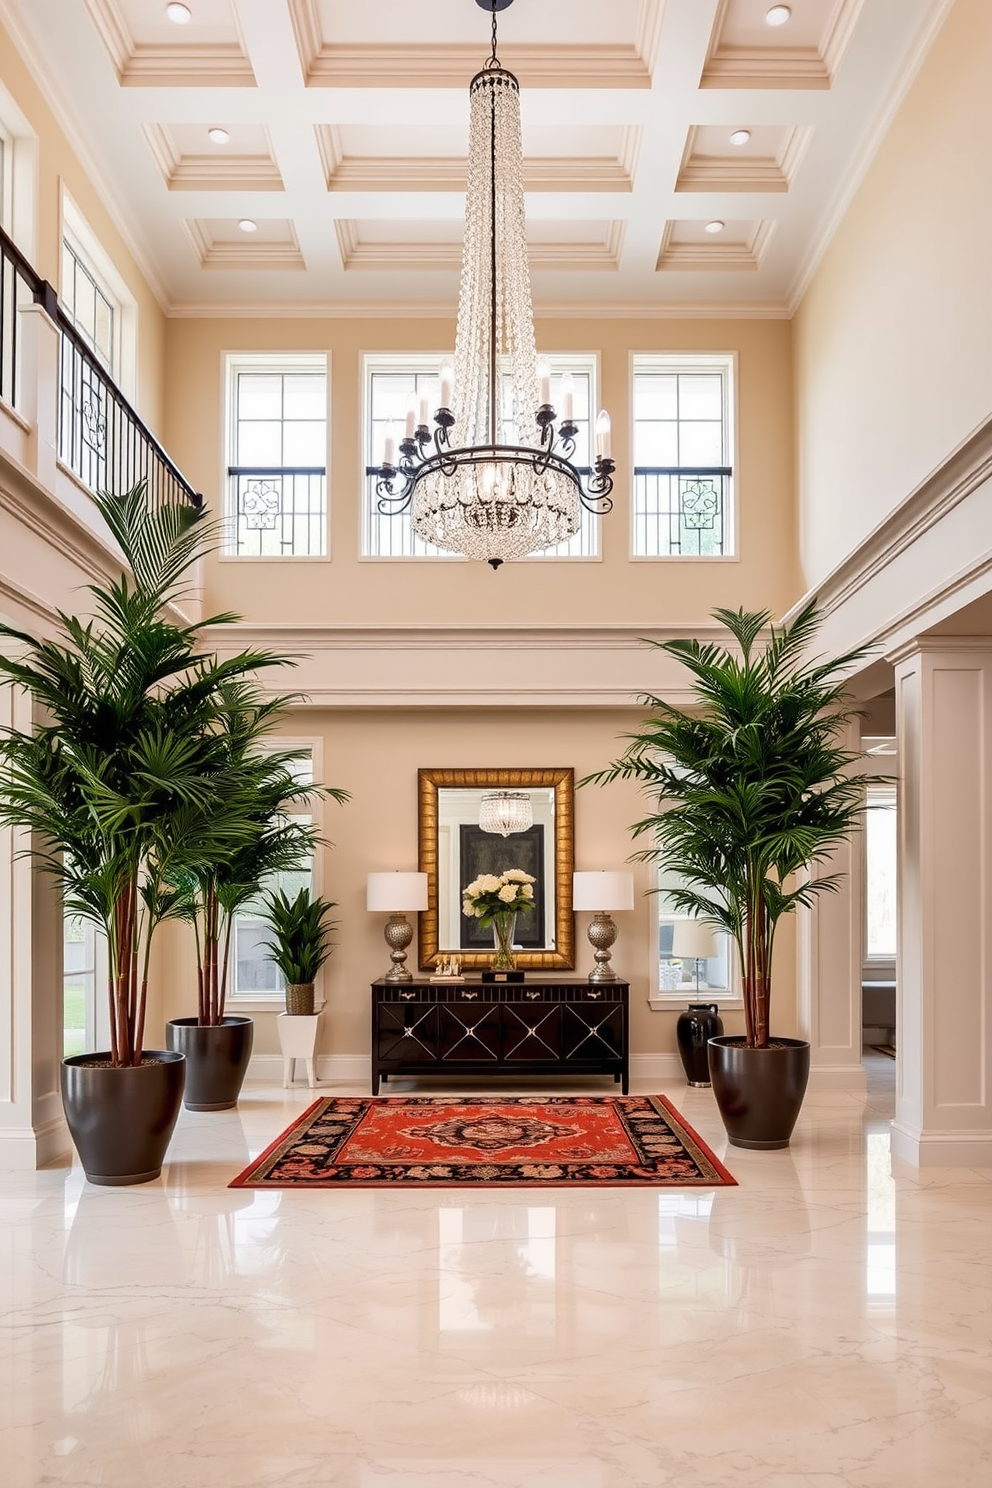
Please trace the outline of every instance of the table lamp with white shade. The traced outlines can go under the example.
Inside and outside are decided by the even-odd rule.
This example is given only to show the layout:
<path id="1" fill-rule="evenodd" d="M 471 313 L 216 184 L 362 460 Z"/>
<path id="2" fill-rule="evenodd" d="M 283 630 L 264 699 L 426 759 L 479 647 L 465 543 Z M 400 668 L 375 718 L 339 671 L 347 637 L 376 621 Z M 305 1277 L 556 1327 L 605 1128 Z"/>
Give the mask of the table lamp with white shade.
<path id="1" fill-rule="evenodd" d="M 621 871 L 585 871 L 573 873 L 573 909 L 577 911 L 590 910 L 595 913 L 587 929 L 588 939 L 594 948 L 596 965 L 589 975 L 589 982 L 610 982 L 619 979 L 610 964 L 611 948 L 617 937 L 617 928 L 610 913 L 630 910 L 634 908 L 633 890 L 633 874 Z"/>
<path id="2" fill-rule="evenodd" d="M 425 872 L 375 872 L 367 874 L 367 911 L 387 913 L 389 918 L 384 929 L 384 937 L 390 949 L 392 968 L 386 975 L 386 980 L 392 982 L 412 980 L 412 974 L 406 967 L 406 950 L 413 937 L 413 929 L 406 917 L 406 913 L 426 910 L 428 906 L 428 876 Z"/>
<path id="3" fill-rule="evenodd" d="M 695 992 L 698 996 L 700 990 L 699 981 L 699 963 L 718 955 L 718 948 L 715 930 L 711 925 L 695 918 L 688 918 L 676 921 L 673 928 L 672 955 L 676 959 L 694 962 Z"/>

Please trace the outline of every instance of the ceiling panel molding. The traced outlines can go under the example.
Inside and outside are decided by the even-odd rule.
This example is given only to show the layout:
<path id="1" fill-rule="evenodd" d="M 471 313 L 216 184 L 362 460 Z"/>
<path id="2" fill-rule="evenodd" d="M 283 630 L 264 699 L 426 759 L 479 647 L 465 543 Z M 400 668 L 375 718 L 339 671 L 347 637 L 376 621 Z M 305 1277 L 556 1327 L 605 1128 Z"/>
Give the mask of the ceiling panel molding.
<path id="1" fill-rule="evenodd" d="M 722 37 L 735 0 L 720 0 L 714 23 L 710 47 L 700 80 L 700 88 L 797 89 L 829 89 L 855 28 L 864 0 L 839 0 L 817 45 L 790 46 L 785 39 L 788 32 L 770 33 L 768 43 L 759 47 L 727 44 Z"/>
<path id="2" fill-rule="evenodd" d="M 446 270 L 460 270 L 462 261 L 462 244 L 460 240 L 414 241 L 363 239 L 359 223 L 352 219 L 336 219 L 335 226 L 344 270 Z M 576 241 L 538 241 L 528 243 L 528 256 L 531 269 L 559 272 L 616 271 L 619 267 L 625 224 L 619 220 L 601 223 L 588 223 L 590 233 L 602 228 L 602 237 Z"/>
<path id="3" fill-rule="evenodd" d="M 785 129 L 782 147 L 774 157 L 695 154 L 699 128 L 693 126 L 689 131 L 675 190 L 682 192 L 787 192 L 812 137 L 813 129 L 808 126 L 797 126 Z"/>
<path id="4" fill-rule="evenodd" d="M 304 270 L 306 266 L 292 223 L 284 222 L 285 236 L 275 241 L 247 238 L 243 241 L 215 238 L 208 223 L 201 219 L 185 219 L 183 225 L 203 269 L 264 270 Z"/>
<path id="5" fill-rule="evenodd" d="M 82 0 L 114 67 L 121 87 L 255 87 L 255 77 L 249 60 L 241 46 L 236 43 L 184 44 L 144 44 L 134 40 L 115 0 Z"/>
<path id="6" fill-rule="evenodd" d="M 710 271 L 742 270 L 753 271 L 759 268 L 776 226 L 773 221 L 762 221 L 755 224 L 744 241 L 722 241 L 716 238 L 706 242 L 680 242 L 673 236 L 679 225 L 675 220 L 666 223 L 656 266 L 657 271 L 679 270 Z"/>
<path id="7" fill-rule="evenodd" d="M 314 127 L 328 191 L 411 192 L 465 192 L 467 162 L 461 157 L 387 156 L 347 156 L 342 150 L 339 134 L 333 125 L 319 124 Z M 633 190 L 633 171 L 637 156 L 640 134 L 639 128 L 625 128 L 619 156 L 525 157 L 523 168 L 525 189 L 532 192 L 629 192 Z"/>
<path id="8" fill-rule="evenodd" d="M 317 0 L 287 0 L 306 87 L 373 88 L 465 88 L 484 60 L 480 44 L 428 44 L 417 42 L 333 43 L 323 36 Z M 593 45 L 566 43 L 501 46 L 501 62 L 520 78 L 521 86 L 535 88 L 651 88 L 651 66 L 660 35 L 662 0 L 644 0 L 636 42 Z M 649 46 L 655 49 L 646 56 L 640 48 Z"/>
<path id="9" fill-rule="evenodd" d="M 147 123 L 143 129 L 148 145 L 170 191 L 284 191 L 283 181 L 277 165 L 271 155 L 181 155 L 167 126 Z"/>
<path id="10" fill-rule="evenodd" d="M 454 300 L 440 302 L 402 301 L 298 301 L 253 299 L 249 301 L 215 301 L 175 302 L 168 311 L 169 319 L 279 319 L 285 321 L 323 319 L 408 319 L 454 324 L 457 307 Z M 714 301 L 688 300 L 660 300 L 637 303 L 591 303 L 584 300 L 548 304 L 535 300 L 535 318 L 538 323 L 574 319 L 623 321 L 663 320 L 667 321 L 790 319 L 790 308 L 785 302 L 761 300 Z"/>

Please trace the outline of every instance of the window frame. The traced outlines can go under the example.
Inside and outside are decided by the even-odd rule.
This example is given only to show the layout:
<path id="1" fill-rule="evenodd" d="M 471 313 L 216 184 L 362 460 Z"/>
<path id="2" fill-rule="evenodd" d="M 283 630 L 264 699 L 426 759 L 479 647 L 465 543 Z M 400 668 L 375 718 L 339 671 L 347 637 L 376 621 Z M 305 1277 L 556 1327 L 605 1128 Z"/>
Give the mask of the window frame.
<path id="1" fill-rule="evenodd" d="M 285 993 L 283 988 L 270 992 L 263 992 L 257 989 L 239 993 L 237 989 L 237 918 L 236 914 L 225 994 L 225 1010 L 231 1013 L 281 1012 L 285 1010 Z M 266 753 L 297 750 L 309 752 L 311 760 L 311 782 L 320 782 L 323 772 L 323 740 L 318 736 L 279 736 L 271 737 L 267 744 Z M 319 838 L 323 835 L 323 799 L 318 796 L 313 799 L 309 811 L 287 813 L 289 820 L 299 819 L 314 823 Z M 311 893 L 315 896 L 322 893 L 323 858 L 318 841 L 314 848 L 310 869 Z M 326 1001 L 324 986 L 325 968 L 321 967 L 315 979 L 315 1011 L 321 1011 Z"/>
<path id="2" fill-rule="evenodd" d="M 127 285 L 110 256 L 68 192 L 62 187 L 59 251 L 59 297 L 68 318 L 76 324 L 65 303 L 63 278 L 64 246 L 68 246 L 70 251 L 114 308 L 114 329 L 111 365 L 105 369 L 118 389 L 134 404 L 136 392 L 137 341 L 137 304 Z M 95 352 L 104 367 L 102 355 Z"/>
<path id="3" fill-rule="evenodd" d="M 223 417 L 224 441 L 222 453 L 221 486 L 223 493 L 223 539 L 216 556 L 220 562 L 237 564 L 285 562 L 298 564 L 330 562 L 332 556 L 330 484 L 331 450 L 331 354 L 329 350 L 286 352 L 240 350 L 223 352 Z M 325 439 L 323 539 L 323 551 L 319 553 L 239 553 L 235 550 L 237 513 L 232 496 L 232 470 L 242 468 L 234 458 L 237 452 L 238 420 L 237 378 L 240 372 L 280 375 L 318 370 L 318 363 L 325 378 Z"/>
<path id="4" fill-rule="evenodd" d="M 453 360 L 453 353 L 449 350 L 438 352 L 367 352 L 362 354 L 362 402 L 360 431 L 361 509 L 358 538 L 358 558 L 360 562 L 386 563 L 469 562 L 463 554 L 443 551 L 421 554 L 382 554 L 366 551 L 366 543 L 371 524 L 370 487 L 372 411 L 371 407 L 372 375 L 376 372 L 399 372 L 426 373 L 432 370 L 426 364 L 435 362 L 438 368 L 444 360 Z M 598 351 L 540 351 L 538 356 L 548 361 L 552 378 L 569 371 L 589 376 L 589 442 L 593 442 L 600 374 L 600 355 Z M 600 519 L 582 507 L 581 520 L 595 545 L 595 552 L 570 554 L 539 552 L 527 554 L 521 561 L 529 563 L 598 563 L 603 561 Z"/>
<path id="5" fill-rule="evenodd" d="M 738 352 L 732 351 L 640 352 L 630 352 L 628 383 L 630 416 L 629 431 L 631 453 L 628 557 L 633 563 L 740 563 L 738 519 L 739 453 L 738 445 L 739 415 L 739 383 Z M 637 442 L 636 395 L 636 378 L 639 373 L 688 373 L 719 370 L 725 374 L 723 403 L 724 411 L 725 447 L 730 456 L 724 523 L 726 550 L 721 554 L 669 553 L 648 554 L 635 552 L 636 526 L 636 446 Z"/>

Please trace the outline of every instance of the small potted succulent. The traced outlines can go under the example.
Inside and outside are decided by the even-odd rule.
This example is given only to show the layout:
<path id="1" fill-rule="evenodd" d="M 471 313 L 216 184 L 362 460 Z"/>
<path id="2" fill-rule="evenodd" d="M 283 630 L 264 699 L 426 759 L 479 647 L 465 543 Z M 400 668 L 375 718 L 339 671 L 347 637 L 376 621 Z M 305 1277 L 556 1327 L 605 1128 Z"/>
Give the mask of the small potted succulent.
<path id="1" fill-rule="evenodd" d="M 272 938 L 266 945 L 286 982 L 286 1013 L 293 1015 L 312 1015 L 314 1011 L 314 983 L 316 975 L 334 948 L 330 933 L 337 923 L 327 918 L 336 903 L 313 895 L 304 886 L 292 901 L 282 890 L 269 895 L 264 902 L 263 918 L 272 931 Z"/>

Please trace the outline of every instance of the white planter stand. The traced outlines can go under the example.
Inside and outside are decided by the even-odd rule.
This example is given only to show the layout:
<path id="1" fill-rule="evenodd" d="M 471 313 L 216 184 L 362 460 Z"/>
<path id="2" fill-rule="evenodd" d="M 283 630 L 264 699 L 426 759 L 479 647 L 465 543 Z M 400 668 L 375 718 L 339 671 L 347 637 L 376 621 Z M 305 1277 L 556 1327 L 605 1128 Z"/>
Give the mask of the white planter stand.
<path id="1" fill-rule="evenodd" d="M 294 1081 L 294 1061 L 303 1059 L 306 1063 L 308 1084 L 313 1089 L 316 1085 L 315 1062 L 315 1049 L 321 1012 L 310 1015 L 295 1015 L 280 1013 L 276 1019 L 283 1061 L 283 1087 L 289 1087 Z"/>

